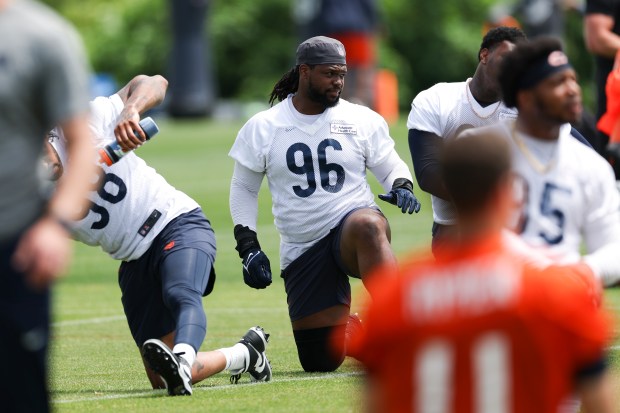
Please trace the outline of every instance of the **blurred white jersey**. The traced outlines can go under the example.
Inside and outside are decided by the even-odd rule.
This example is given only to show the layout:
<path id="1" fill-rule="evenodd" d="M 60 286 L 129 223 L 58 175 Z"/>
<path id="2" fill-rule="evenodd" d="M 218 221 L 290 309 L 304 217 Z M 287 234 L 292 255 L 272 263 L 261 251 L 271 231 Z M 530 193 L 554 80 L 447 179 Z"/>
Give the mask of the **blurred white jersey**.
<path id="1" fill-rule="evenodd" d="M 126 155 L 119 161 L 111 166 L 102 165 L 99 179 L 104 181 L 103 186 L 98 183 L 99 191 L 90 193 L 92 204 L 89 210 L 85 211 L 85 217 L 73 225 L 73 237 L 77 240 L 89 245 L 98 245 L 115 259 L 129 261 L 139 258 L 150 246 L 153 240 L 170 221 L 183 213 L 188 212 L 199 207 L 195 201 L 182 192 L 177 190 L 133 152 Z M 91 102 L 91 112 L 89 124 L 97 147 L 102 147 L 115 140 L 114 129 L 124 105 L 118 94 L 107 97 L 100 97 Z M 58 153 L 64 153 L 65 140 L 61 138 L 52 143 Z"/>
<path id="2" fill-rule="evenodd" d="M 375 112 L 363 106 L 350 103 L 341 99 L 335 107 L 329 108 L 319 115 L 302 115 L 293 107 L 292 96 L 269 109 L 254 115 L 240 130 L 229 154 L 236 162 L 253 171 L 266 174 L 272 198 L 272 210 L 281 239 L 280 257 L 283 268 L 306 249 L 329 233 L 347 213 L 356 208 L 377 206 L 366 178 L 366 168 L 372 168 L 395 156 L 394 142 L 390 136 L 386 121 Z M 400 177 L 411 179 L 411 174 L 404 162 L 398 157 L 395 167 L 402 171 Z"/>
<path id="3" fill-rule="evenodd" d="M 501 101 L 485 107 L 481 106 L 471 94 L 468 85 L 471 79 L 465 82 L 445 83 L 439 83 L 419 93 L 413 101 L 407 124 L 408 129 L 415 129 L 432 133 L 445 139 L 452 139 L 466 129 L 494 124 L 501 120 L 517 118 L 517 111 L 506 107 Z M 456 210 L 450 202 L 431 195 L 434 222 L 445 225 L 452 225 L 456 223 Z"/>
<path id="4" fill-rule="evenodd" d="M 620 239 L 620 195 L 616 189 L 614 176 L 610 165 L 591 148 L 583 144 L 570 135 L 570 128 L 562 127 L 558 141 L 543 141 L 523 134 L 514 130 L 515 122 L 511 120 L 490 127 L 510 142 L 515 175 L 515 200 L 518 207 L 511 224 L 513 229 L 527 242 L 558 262 L 563 263 L 575 262 L 581 258 L 580 249 L 583 240 L 589 254 Z"/>

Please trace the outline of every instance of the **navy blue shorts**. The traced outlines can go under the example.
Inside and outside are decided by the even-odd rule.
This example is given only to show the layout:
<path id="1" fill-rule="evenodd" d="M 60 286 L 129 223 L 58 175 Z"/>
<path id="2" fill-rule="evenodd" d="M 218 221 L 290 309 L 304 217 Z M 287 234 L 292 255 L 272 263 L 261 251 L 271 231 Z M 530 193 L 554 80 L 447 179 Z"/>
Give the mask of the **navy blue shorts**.
<path id="1" fill-rule="evenodd" d="M 287 266 L 281 275 L 284 280 L 290 320 L 295 321 L 333 306 L 338 305 L 351 306 L 351 289 L 348 277 L 351 273 L 342 262 L 340 250 L 340 243 L 344 221 L 355 210 L 352 210 L 342 219 L 338 226 L 332 229 L 327 235 Z"/>
<path id="2" fill-rule="evenodd" d="M 119 283 L 122 293 L 122 302 L 131 333 L 137 345 L 141 346 L 147 339 L 165 336 L 176 329 L 176 323 L 171 310 L 164 304 L 163 291 L 169 286 L 182 284 L 189 294 L 208 295 L 213 289 L 215 278 L 214 264 L 216 252 L 215 234 L 209 222 L 199 208 L 173 219 L 154 240 L 150 248 L 137 260 L 121 263 L 119 270 Z M 197 253 L 203 258 L 198 265 L 177 266 L 174 271 L 164 271 L 163 261 L 172 254 L 182 262 L 196 262 L 195 257 Z M 183 254 L 193 259 L 183 260 Z"/>

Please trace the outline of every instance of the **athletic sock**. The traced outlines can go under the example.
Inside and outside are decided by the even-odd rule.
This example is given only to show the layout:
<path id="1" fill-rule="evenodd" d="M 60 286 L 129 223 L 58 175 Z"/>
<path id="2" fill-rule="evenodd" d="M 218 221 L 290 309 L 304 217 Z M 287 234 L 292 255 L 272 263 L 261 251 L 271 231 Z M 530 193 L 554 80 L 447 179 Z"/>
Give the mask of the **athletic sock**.
<path id="1" fill-rule="evenodd" d="M 240 343 L 238 343 L 231 347 L 223 348 L 217 350 L 224 354 L 226 361 L 226 365 L 225 369 L 235 371 L 243 369 L 246 367 L 246 359 L 250 360 L 249 359 L 249 351 L 247 347 Z"/>
<path id="2" fill-rule="evenodd" d="M 190 367 L 192 366 L 196 358 L 196 351 L 191 345 L 184 343 L 179 343 L 174 346 L 172 351 L 187 361 Z"/>

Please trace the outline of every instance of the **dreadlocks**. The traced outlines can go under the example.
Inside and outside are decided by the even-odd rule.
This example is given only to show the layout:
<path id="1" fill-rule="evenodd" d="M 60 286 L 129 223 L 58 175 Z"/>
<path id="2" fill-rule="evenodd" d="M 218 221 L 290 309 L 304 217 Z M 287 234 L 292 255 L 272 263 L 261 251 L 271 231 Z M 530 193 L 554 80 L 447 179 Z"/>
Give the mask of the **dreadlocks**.
<path id="1" fill-rule="evenodd" d="M 282 76 L 282 77 L 276 84 L 270 96 L 269 104 L 272 106 L 276 100 L 281 101 L 285 99 L 290 93 L 296 92 L 298 88 L 299 76 L 299 66 L 296 66 Z"/>

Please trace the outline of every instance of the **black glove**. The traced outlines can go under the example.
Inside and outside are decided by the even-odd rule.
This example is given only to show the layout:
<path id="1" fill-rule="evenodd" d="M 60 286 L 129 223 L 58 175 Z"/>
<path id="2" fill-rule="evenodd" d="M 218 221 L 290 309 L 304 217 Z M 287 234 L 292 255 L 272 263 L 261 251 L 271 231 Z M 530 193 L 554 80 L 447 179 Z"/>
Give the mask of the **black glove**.
<path id="1" fill-rule="evenodd" d="M 258 289 L 263 289 L 270 285 L 272 281 L 272 277 L 269 258 L 266 255 L 260 248 L 256 233 L 246 226 L 236 225 L 234 228 L 234 236 L 237 243 L 236 249 L 239 253 L 240 258 L 242 258 L 244 282 L 250 287 Z"/>
<path id="2" fill-rule="evenodd" d="M 380 199 L 401 208 L 402 212 L 411 214 L 414 212 L 418 213 L 421 207 L 420 203 L 415 196 L 413 192 L 413 186 L 412 182 L 405 178 L 399 178 L 395 180 L 391 190 L 386 194 L 377 195 Z"/>

